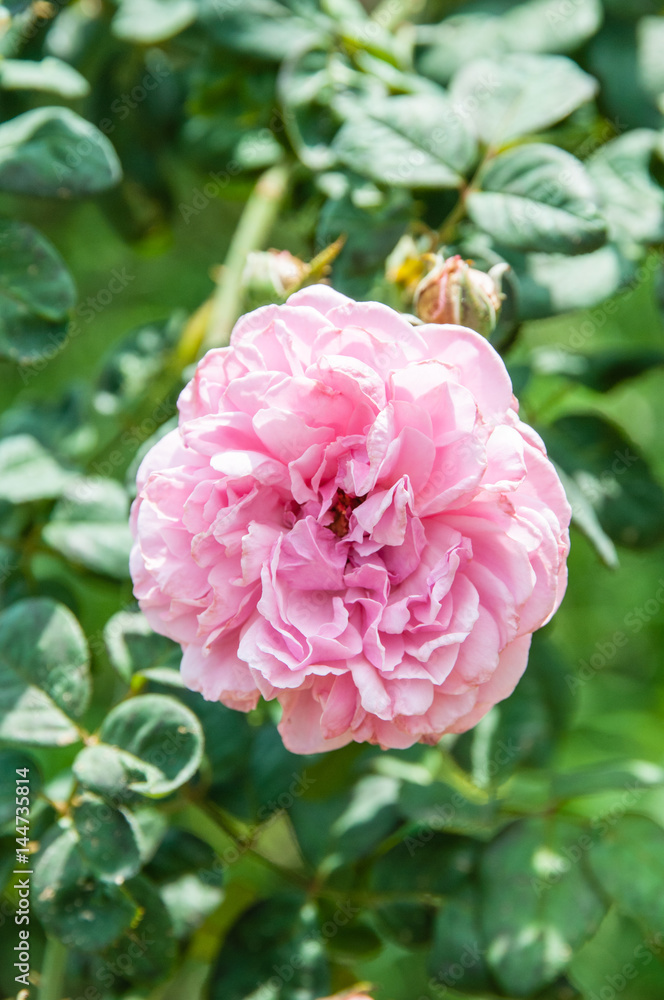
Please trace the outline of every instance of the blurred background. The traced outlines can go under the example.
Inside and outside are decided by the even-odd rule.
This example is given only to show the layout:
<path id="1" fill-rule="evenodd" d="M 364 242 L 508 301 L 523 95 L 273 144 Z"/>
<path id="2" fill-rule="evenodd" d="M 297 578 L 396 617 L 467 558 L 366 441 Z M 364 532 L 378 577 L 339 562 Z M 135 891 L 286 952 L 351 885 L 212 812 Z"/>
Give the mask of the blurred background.
<path id="1" fill-rule="evenodd" d="M 37 878 L 56 898 L 34 892 L 30 974 L 39 1000 L 172 1000 L 312 1000 L 364 981 L 378 1000 L 435 1000 L 439 997 L 660 1000 L 664 993 L 664 464 L 663 322 L 664 180 L 664 16 L 655 0 L 527 0 L 523 3 L 386 0 L 362 6 L 355 0 L 40 0 L 5 4 L 0 45 L 0 588 L 4 608 L 42 596 L 74 612 L 91 653 L 92 698 L 82 708 L 80 722 L 92 733 L 127 695 L 161 694 L 196 714 L 205 729 L 205 754 L 164 793 L 131 792 L 122 807 L 141 819 L 140 858 L 130 873 L 131 920 L 117 910 L 118 867 L 88 860 L 76 877 L 53 856 Z M 514 694 L 470 734 L 402 752 L 355 746 L 324 756 L 296 758 L 281 747 L 272 705 L 242 717 L 177 687 L 178 648 L 147 633 L 133 605 L 126 563 L 126 513 L 140 454 L 173 420 L 177 395 L 203 350 L 224 343 L 238 314 L 320 277 L 347 294 L 416 312 L 415 289 L 437 254 L 472 259 L 481 271 L 506 261 L 501 315 L 489 337 L 509 366 L 524 418 L 539 430 L 561 471 L 575 513 L 567 596 L 554 621 L 536 638 L 528 671 Z M 40 776 L 30 843 L 38 856 L 75 824 L 80 792 L 104 800 L 104 790 L 75 767 L 82 744 L 17 731 L 7 695 L 0 735 L 7 774 L 25 758 Z M 2 812 L 4 905 L 0 993 L 14 995 L 13 811 Z M 89 477 L 94 500 L 71 513 L 64 480 L 74 472 Z M 10 658 L 0 650 L 0 681 L 9 686 Z M 254 255 L 268 248 L 288 251 L 298 260 Z M 117 837 L 106 845 L 111 859 L 124 851 Z M 140 931 L 152 943 L 132 956 Z M 521 155 L 512 174 L 503 156 Z"/>

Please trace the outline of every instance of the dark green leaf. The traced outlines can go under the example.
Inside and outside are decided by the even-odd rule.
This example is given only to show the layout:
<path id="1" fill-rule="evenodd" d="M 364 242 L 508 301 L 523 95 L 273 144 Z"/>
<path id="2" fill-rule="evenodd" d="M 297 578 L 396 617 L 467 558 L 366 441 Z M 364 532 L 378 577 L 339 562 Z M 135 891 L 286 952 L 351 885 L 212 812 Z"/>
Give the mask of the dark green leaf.
<path id="1" fill-rule="evenodd" d="M 153 632 L 147 620 L 140 611 L 128 611 L 124 610 L 111 617 L 104 628 L 104 639 L 110 660 L 122 679 L 129 683 L 133 674 L 137 673 L 143 676 L 163 683 L 168 681 L 169 676 L 166 671 L 178 670 L 182 654 L 181 647 L 169 639 Z"/>
<path id="2" fill-rule="evenodd" d="M 18 434 L 0 440 L 0 498 L 13 504 L 19 504 L 44 499 L 52 499 L 61 495 L 74 478 L 73 474 L 62 467 L 50 453 L 33 437 L 27 434 Z"/>
<path id="3" fill-rule="evenodd" d="M 183 313 L 177 312 L 167 320 L 143 325 L 132 331 L 117 344 L 106 361 L 97 382 L 94 403 L 96 410 L 105 416 L 132 409 L 139 403 L 163 368 L 176 345 L 183 326 Z"/>
<path id="4" fill-rule="evenodd" d="M 244 0 L 240 9 L 226 9 L 223 18 L 219 16 L 216 0 L 201 0 L 201 18 L 217 42 L 222 46 L 269 61 L 280 61 L 297 50 L 313 46 L 327 40 L 328 20 L 312 16 L 312 10 L 302 5 L 299 10 L 303 16 L 293 14 L 286 5 L 274 0 Z"/>
<path id="5" fill-rule="evenodd" d="M 596 929 L 606 908 L 584 873 L 582 863 L 586 842 L 592 846 L 590 838 L 582 829 L 563 822 L 535 819 L 516 823 L 498 837 L 487 849 L 482 864 L 482 921 L 487 944 L 486 958 L 501 987 L 509 994 L 519 997 L 529 996 L 555 980 L 568 964 L 574 953 Z"/>
<path id="6" fill-rule="evenodd" d="M 138 910 L 139 917 L 125 933 L 105 952 L 104 958 L 110 967 L 122 959 L 121 967 L 124 976 L 134 981 L 155 984 L 168 976 L 176 954 L 176 946 L 172 923 L 167 909 L 156 887 L 145 877 L 140 874 L 126 883 L 126 888 Z"/>
<path id="7" fill-rule="evenodd" d="M 164 778 L 158 767 L 152 766 L 132 755 L 113 747 L 102 744 L 86 746 L 80 751 L 73 764 L 73 771 L 76 778 L 85 788 L 113 801 L 133 798 L 133 789 L 140 790 L 149 782 L 158 783 Z"/>
<path id="8" fill-rule="evenodd" d="M 531 352 L 530 360 L 533 370 L 540 374 L 561 375 L 601 393 L 607 392 L 624 381 L 633 378 L 664 364 L 664 351 L 656 348 L 609 348 L 588 354 L 574 352 L 558 347 L 542 347 Z"/>
<path id="9" fill-rule="evenodd" d="M 159 776 L 151 774 L 144 781 L 138 780 L 131 783 L 132 790 L 151 796 L 166 795 L 191 778 L 200 764 L 203 748 L 203 737 L 201 727 L 195 715 L 173 698 L 163 695 L 149 694 L 128 700 L 112 709 L 104 721 L 99 734 L 101 741 L 128 753 L 147 765 L 151 772 L 157 771 Z"/>
<path id="10" fill-rule="evenodd" d="M 356 207 L 349 194 L 327 201 L 320 214 L 317 232 L 317 246 L 321 249 L 343 234 L 347 237 L 345 244 L 333 266 L 332 283 L 340 291 L 359 298 L 365 297 L 378 277 L 383 275 L 385 259 L 406 229 L 411 208 L 411 198 L 406 192 L 395 191 L 381 204 L 372 209 Z"/>
<path id="11" fill-rule="evenodd" d="M 568 975 L 572 984 L 580 990 L 585 1000 L 592 1000 L 603 995 L 614 1000 L 614 995 L 622 1000 L 660 1000 L 664 993 L 664 969 L 661 963 L 662 955 L 661 938 L 644 937 L 643 930 L 633 921 L 622 916 L 614 907 L 602 923 L 598 933 L 574 956 Z"/>
<path id="12" fill-rule="evenodd" d="M 17 798 L 24 799 L 23 795 L 19 795 L 17 788 L 29 786 L 30 805 L 32 805 L 41 788 L 41 776 L 40 771 L 34 760 L 21 751 L 8 749 L 0 749 L 0 827 L 9 822 L 13 823 L 15 816 L 18 824 L 19 816 L 26 819 L 26 814 L 17 812 Z M 29 777 L 16 773 L 27 768 L 29 772 Z M 21 808 L 25 808 L 25 803 L 21 802 Z"/>
<path id="13" fill-rule="evenodd" d="M 561 4 L 560 0 L 530 0 L 512 6 L 501 18 L 501 32 L 509 48 L 521 52 L 563 53 L 575 50 L 597 32 L 604 20 L 601 0 L 575 0 L 570 4 Z"/>
<path id="14" fill-rule="evenodd" d="M 431 938 L 434 917 L 436 912 L 434 906 L 425 904 L 396 902 L 379 905 L 374 911 L 374 917 L 381 932 L 401 946 L 408 948 L 427 943 Z"/>
<path id="15" fill-rule="evenodd" d="M 190 872 L 164 885 L 160 888 L 160 894 L 168 912 L 173 928 L 173 932 L 176 938 L 181 938 L 189 935 L 202 923 L 204 919 L 217 909 L 223 898 L 223 890 L 218 886 L 212 885 Z"/>
<path id="16" fill-rule="evenodd" d="M 125 889 L 107 882 L 97 881 L 84 859 L 80 850 L 78 837 L 74 829 L 65 829 L 39 855 L 33 878 L 33 898 L 36 911 L 46 930 L 67 945 L 86 951 L 96 951 L 107 947 L 128 927 L 139 913 L 138 907 Z"/>
<path id="17" fill-rule="evenodd" d="M 468 212 L 475 223 L 504 245 L 523 251 L 575 254 L 584 253 L 597 249 L 606 240 L 606 227 L 594 201 L 593 185 L 581 162 L 569 154 L 553 146 L 539 143 L 532 143 L 508 150 L 490 161 L 478 179 L 479 190 L 472 192 L 467 199 Z"/>
<path id="18" fill-rule="evenodd" d="M 464 66 L 451 83 L 451 95 L 457 114 L 471 123 L 477 136 L 488 144 L 497 145 L 546 128 L 563 119 L 582 104 L 592 99 L 597 91 L 597 82 L 567 57 L 517 54 L 504 56 L 501 60 L 481 59 Z"/>
<path id="19" fill-rule="evenodd" d="M 476 155 L 476 143 L 459 116 L 455 113 L 447 96 L 442 91 L 438 94 L 400 95 L 372 101 L 369 107 L 361 109 L 345 122 L 331 146 L 341 162 L 358 173 L 390 186 L 411 188 L 426 187 L 452 188 L 460 186 Z"/>
<path id="20" fill-rule="evenodd" d="M 64 262 L 55 248 L 33 227 L 20 222 L 0 220 L 0 357 L 22 363 L 48 362 L 65 344 L 67 337 L 67 319 L 76 302 L 76 289 Z"/>
<path id="21" fill-rule="evenodd" d="M 601 103 L 603 112 L 612 123 L 612 127 L 605 139 L 630 128 L 645 127 L 657 129 L 661 128 L 661 112 L 657 109 L 655 97 L 647 91 L 639 78 L 639 60 L 637 54 L 637 25 L 624 15 L 633 12 L 643 0 L 636 0 L 627 6 L 622 0 L 604 0 L 605 5 L 618 6 L 622 19 L 612 18 L 607 20 L 602 31 L 590 42 L 587 58 L 590 71 L 597 77 L 601 85 Z M 646 5 L 652 0 L 644 0 Z"/>
<path id="22" fill-rule="evenodd" d="M 112 22 L 112 31 L 115 36 L 123 40 L 145 45 L 149 45 L 169 39 L 189 26 L 197 18 L 198 6 L 195 0 L 121 0 L 118 10 Z"/>
<path id="23" fill-rule="evenodd" d="M 619 561 L 615 545 L 603 529 L 592 501 L 592 497 L 587 494 L 575 478 L 567 475 L 561 467 L 556 467 L 572 511 L 572 523 L 588 540 L 606 566 L 613 569 L 619 568 Z"/>
<path id="24" fill-rule="evenodd" d="M 446 84 L 454 73 L 470 61 L 486 56 L 498 55 L 502 52 L 565 53 L 573 50 L 597 32 L 602 20 L 602 6 L 599 0 L 578 0 L 572 5 L 561 6 L 560 0 L 531 0 L 515 5 L 508 5 L 503 14 L 485 13 L 478 10 L 451 15 L 437 25 L 425 25 L 419 29 L 418 38 L 426 48 L 418 64 L 422 72 Z"/>
<path id="25" fill-rule="evenodd" d="M 0 189 L 36 196 L 65 197 L 91 195 L 115 185 L 121 178 L 122 170 L 114 148 L 104 134 L 93 125 L 67 108 L 52 107 L 32 110 L 0 125 Z"/>
<path id="26" fill-rule="evenodd" d="M 612 240 L 632 240 L 645 243 L 661 242 L 664 238 L 664 191 L 654 180 L 650 172 L 650 163 L 658 144 L 658 133 L 647 129 L 636 129 L 614 139 L 603 146 L 593 155 L 588 164 L 589 172 L 594 183 L 602 211 L 608 222 Z"/>
<path id="27" fill-rule="evenodd" d="M 401 842 L 376 859 L 371 868 L 371 887 L 378 893 L 392 894 L 427 893 L 448 895 L 456 892 L 474 868 L 478 852 L 478 845 L 471 840 L 443 832 L 436 832 L 432 829 L 422 829 L 408 832 Z"/>
<path id="28" fill-rule="evenodd" d="M 46 543 L 71 561 L 99 573 L 118 579 L 125 579 L 129 574 L 128 563 L 132 540 L 128 524 L 129 501 L 125 490 L 114 480 L 93 478 L 85 479 L 81 478 L 67 490 L 54 509 L 50 519 L 42 533 Z"/>
<path id="29" fill-rule="evenodd" d="M 513 268 L 518 284 L 520 313 L 522 319 L 540 318 L 575 310 L 592 308 L 611 296 L 632 279 L 636 270 L 634 262 L 624 256 L 615 245 L 607 245 L 594 252 L 573 257 L 560 254 L 534 253 L 523 255 L 506 248 L 502 254 Z"/>
<path id="30" fill-rule="evenodd" d="M 139 844 L 140 834 L 131 814 L 126 810 L 111 807 L 98 796 L 85 794 L 76 801 L 73 813 L 74 826 L 80 838 L 80 850 L 95 875 L 102 880 L 120 884 L 138 873 L 141 865 L 141 854 Z"/>
<path id="31" fill-rule="evenodd" d="M 664 67 L 662 63 L 661 55 L 664 44 L 664 22 L 660 16 L 644 17 L 639 21 L 637 28 L 637 44 L 638 76 L 639 82 L 645 91 L 655 99 L 660 99 L 664 93 Z"/>
<path id="32" fill-rule="evenodd" d="M 574 481 L 595 510 L 601 526 L 614 541 L 625 546 L 638 548 L 650 546 L 664 536 L 664 491 L 654 479 L 644 456 L 618 429 L 599 416 L 591 414 L 566 415 L 542 431 L 552 457 Z"/>
<path id="33" fill-rule="evenodd" d="M 443 983 L 453 982 L 465 991 L 482 990 L 489 985 L 481 926 L 480 903 L 477 892 L 472 886 L 468 886 L 459 893 L 453 896 L 442 905 L 435 922 L 434 938 L 429 960 L 429 971 L 436 980 Z M 462 976 L 457 973 L 461 968 Z"/>
<path id="34" fill-rule="evenodd" d="M 25 59 L 4 59 L 0 65 L 0 88 L 7 90 L 18 90 L 29 89 L 54 93 L 65 99 L 73 99 L 86 96 L 90 91 L 90 83 L 72 66 L 56 57 L 48 56 L 37 62 Z"/>
<path id="35" fill-rule="evenodd" d="M 664 895 L 659 891 L 664 875 L 664 830 L 650 819 L 640 816 L 626 815 L 607 828 L 589 856 L 592 869 L 603 888 L 625 914 L 640 923 L 645 930 L 653 934 L 664 934 Z"/>
<path id="36" fill-rule="evenodd" d="M 78 717 L 86 710 L 90 695 L 89 655 L 84 635 L 78 623 L 68 608 L 48 598 L 21 600 L 0 613 L 0 737 L 7 740 L 40 745 L 63 745 L 74 742 L 79 738 L 78 730 L 67 716 Z"/>
<path id="37" fill-rule="evenodd" d="M 418 843 L 425 844 L 434 831 L 444 831 L 485 840 L 493 836 L 505 821 L 498 818 L 494 804 L 487 802 L 471 802 L 462 794 L 443 782 L 436 782 L 424 786 L 408 782 L 404 783 L 400 797 L 400 804 L 403 815 L 421 825 L 421 829 L 413 832 L 411 849 L 415 849 Z"/>
<path id="38" fill-rule="evenodd" d="M 371 775 L 363 778 L 354 786 L 349 804 L 332 825 L 331 831 L 335 841 L 335 847 L 344 858 L 353 859 L 367 854 L 397 826 L 399 814 L 397 806 L 400 786 L 398 781 L 387 776 Z"/>

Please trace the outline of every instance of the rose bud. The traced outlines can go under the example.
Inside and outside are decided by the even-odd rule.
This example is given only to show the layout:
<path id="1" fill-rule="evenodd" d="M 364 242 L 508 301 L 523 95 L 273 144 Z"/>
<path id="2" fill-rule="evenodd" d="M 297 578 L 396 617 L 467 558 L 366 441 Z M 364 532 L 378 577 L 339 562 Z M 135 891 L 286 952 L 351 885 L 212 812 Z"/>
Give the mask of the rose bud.
<path id="1" fill-rule="evenodd" d="M 500 290 L 501 278 L 510 265 L 502 263 L 496 265 L 487 273 L 470 266 L 472 262 L 464 261 L 459 254 L 445 259 L 437 254 L 435 266 L 420 282 L 415 292 L 415 308 L 417 316 L 427 323 L 452 323 L 470 327 L 486 337 L 495 329 L 504 296 Z"/>
<path id="2" fill-rule="evenodd" d="M 242 278 L 245 303 L 247 308 L 255 308 L 261 305 L 282 302 L 291 292 L 295 291 L 309 274 L 310 266 L 286 250 L 271 249 L 266 251 L 255 251 L 248 254 Z"/>

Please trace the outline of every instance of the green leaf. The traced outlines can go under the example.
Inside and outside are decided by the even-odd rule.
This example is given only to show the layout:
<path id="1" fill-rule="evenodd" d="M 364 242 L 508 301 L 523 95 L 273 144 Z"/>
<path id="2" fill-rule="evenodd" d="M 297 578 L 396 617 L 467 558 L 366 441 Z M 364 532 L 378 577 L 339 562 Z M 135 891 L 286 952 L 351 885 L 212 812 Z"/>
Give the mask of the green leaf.
<path id="1" fill-rule="evenodd" d="M 521 52 L 562 53 L 575 50 L 599 31 L 603 18 L 603 10 L 601 0 L 576 0 L 571 4 L 561 4 L 560 0 L 529 0 L 529 2 L 513 5 L 501 18 L 501 33 L 509 48 Z"/>
<path id="2" fill-rule="evenodd" d="M 427 24 L 416 27 L 418 42 L 425 47 L 416 63 L 420 72 L 443 84 L 447 84 L 456 72 L 469 63 L 486 56 L 490 56 L 503 51 L 508 47 L 500 29 L 500 18 L 477 11 L 452 14 L 436 25 Z"/>
<path id="3" fill-rule="evenodd" d="M 0 440 L 0 499 L 16 504 L 26 503 L 37 500 L 57 498 L 71 483 L 74 475 L 62 467 L 50 453 L 33 437 L 27 434 L 18 434 Z"/>
<path id="4" fill-rule="evenodd" d="M 639 7 L 640 0 L 636 0 L 628 6 L 620 0 L 604 0 L 606 6 L 614 4 L 619 7 L 620 19 L 612 17 L 607 20 L 601 32 L 591 41 L 587 55 L 589 70 L 600 80 L 602 110 L 612 124 L 612 128 L 605 130 L 604 139 L 631 128 L 646 127 L 657 129 L 661 128 L 661 114 L 656 105 L 656 98 L 641 85 L 637 43 L 637 25 L 625 15 Z M 653 0 L 644 0 L 646 5 Z M 660 13 L 657 9 L 651 13 Z"/>
<path id="5" fill-rule="evenodd" d="M 390 834 L 398 824 L 398 811 L 397 807 L 400 784 L 394 778 L 378 775 L 370 775 L 362 778 L 354 787 L 348 805 L 332 825 L 331 832 L 335 840 L 335 848 L 344 859 L 353 859 L 369 854 L 378 842 Z"/>
<path id="6" fill-rule="evenodd" d="M 664 537 L 664 491 L 652 476 L 645 458 L 632 442 L 625 437 L 622 432 L 601 417 L 591 414 L 574 414 L 561 418 L 542 430 L 550 455 L 576 483 L 580 490 L 596 511 L 601 526 L 613 541 L 628 547 L 640 548 L 652 545 Z"/>
<path id="7" fill-rule="evenodd" d="M 404 816 L 420 825 L 424 829 L 413 831 L 411 849 L 415 850 L 418 844 L 426 843 L 433 831 L 443 831 L 484 840 L 489 840 L 506 821 L 498 816 L 494 803 L 483 801 L 470 801 L 460 792 L 443 782 L 437 781 L 430 784 L 421 785 L 408 782 L 404 783 L 400 797 L 400 806 Z"/>
<path id="8" fill-rule="evenodd" d="M 454 974 L 460 966 L 463 970 L 463 990 L 482 990 L 489 985 L 488 973 L 482 939 L 480 916 L 480 901 L 475 887 L 467 886 L 444 902 L 436 918 L 433 942 L 429 959 L 429 972 L 438 981 L 443 983 L 456 982 L 460 977 Z"/>
<path id="9" fill-rule="evenodd" d="M 132 540 L 128 522 L 129 501 L 125 490 L 114 480 L 95 478 L 81 478 L 66 491 L 55 507 L 42 533 L 44 541 L 71 561 L 95 572 L 118 579 L 126 579 L 129 574 L 128 563 Z"/>
<path id="10" fill-rule="evenodd" d="M 304 5 L 299 6 L 297 16 L 286 5 L 274 0 L 244 0 L 238 10 L 227 9 L 220 18 L 216 0 L 200 0 L 201 20 L 217 43 L 223 46 L 264 60 L 280 62 L 294 52 L 323 43 L 327 48 L 329 25 L 328 20 Z"/>
<path id="11" fill-rule="evenodd" d="M 515 54 L 505 56 L 499 60 L 481 59 L 463 66 L 452 82 L 450 92 L 457 115 L 469 122 L 480 139 L 493 146 L 545 129 L 566 117 L 577 108 L 594 97 L 597 90 L 597 82 L 567 57 Z"/>
<path id="12" fill-rule="evenodd" d="M 164 41 L 178 34 L 195 21 L 198 11 L 197 3 L 193 0 L 120 0 L 119 8 L 112 22 L 111 29 L 113 34 L 124 41 L 146 45 L 150 45 Z"/>
<path id="13" fill-rule="evenodd" d="M 427 831 L 415 832 L 409 830 L 402 841 L 378 857 L 372 864 L 370 879 L 370 887 L 378 893 L 401 895 L 411 893 L 428 893 L 450 895 L 456 893 L 474 867 L 478 852 L 478 845 L 471 840 L 443 832 L 437 833 L 431 828 Z"/>
<path id="14" fill-rule="evenodd" d="M 20 59 L 4 59 L 0 64 L 0 88 L 7 90 L 19 90 L 28 89 L 54 93 L 65 99 L 74 99 L 86 96 L 90 93 L 90 83 L 72 66 L 56 57 L 48 56 L 39 61 Z"/>
<path id="15" fill-rule="evenodd" d="M 618 820 L 606 830 L 588 857 L 595 875 L 606 892 L 618 905 L 623 913 L 640 923 L 647 932 L 664 934 L 664 897 L 659 890 L 664 874 L 664 830 L 650 819 L 640 816 L 627 815 Z"/>
<path id="16" fill-rule="evenodd" d="M 539 374 L 563 376 L 601 393 L 607 392 L 624 381 L 636 377 L 664 364 L 664 350 L 655 348 L 621 347 L 604 349 L 588 354 L 570 351 L 560 347 L 545 347 L 535 349 L 530 355 L 530 362 L 534 371 Z"/>
<path id="17" fill-rule="evenodd" d="M 466 201 L 468 212 L 475 223 L 504 245 L 520 250 L 572 254 L 586 253 L 600 247 L 606 241 L 606 226 L 595 205 L 593 185 L 581 162 L 569 154 L 553 146 L 539 143 L 532 143 L 508 150 L 491 160 L 478 178 L 479 190 L 471 192 Z"/>
<path id="18" fill-rule="evenodd" d="M 122 172 L 119 160 L 111 143 L 99 129 L 69 109 L 53 107 L 32 110 L 0 125 L 0 189 L 43 197 L 67 197 L 92 195 L 113 186 L 120 180 Z"/>
<path id="19" fill-rule="evenodd" d="M 650 163 L 657 148 L 659 138 L 656 132 L 646 129 L 636 129 L 614 139 L 600 148 L 588 162 L 589 173 L 594 183 L 603 213 L 609 223 L 611 238 L 617 241 L 630 240 L 644 243 L 661 242 L 664 238 L 664 192 L 651 176 Z"/>
<path id="20" fill-rule="evenodd" d="M 13 824 L 16 815 L 18 821 L 17 807 L 18 787 L 29 785 L 30 807 L 41 789 L 42 782 L 39 768 L 33 759 L 21 751 L 9 749 L 0 749 L 0 828 L 9 822 Z M 30 771 L 27 779 L 16 772 L 26 768 Z M 26 814 L 20 814 L 24 819 Z"/>
<path id="21" fill-rule="evenodd" d="M 593 796 L 601 792 L 616 792 L 617 804 L 624 807 L 626 790 L 630 794 L 636 790 L 661 787 L 664 783 L 664 769 L 648 760 L 622 760 L 611 766 L 606 763 L 578 769 L 563 773 L 552 774 L 552 793 L 554 797 L 564 799 Z M 613 815 L 608 811 L 608 818 L 603 821 L 609 828 Z M 599 836 L 603 834 L 601 825 L 596 824 Z M 636 794 L 633 801 L 637 800 Z"/>
<path id="22" fill-rule="evenodd" d="M 114 808 L 95 795 L 85 794 L 75 801 L 73 812 L 73 822 L 80 839 L 80 850 L 95 875 L 102 880 L 120 884 L 138 873 L 141 867 L 140 832 L 130 812 L 121 808 Z"/>
<path id="23" fill-rule="evenodd" d="M 103 722 L 99 735 L 100 741 L 136 757 L 140 764 L 148 765 L 149 773 L 145 780 L 131 781 L 130 788 L 145 795 L 157 797 L 168 794 L 191 778 L 200 765 L 203 748 L 203 736 L 199 721 L 192 712 L 174 698 L 156 694 L 148 694 L 128 700 L 113 708 Z"/>
<path id="24" fill-rule="evenodd" d="M 111 944 L 134 920 L 139 912 L 138 906 L 124 889 L 115 885 L 97 880 L 82 855 L 78 836 L 73 829 L 65 829 L 38 856 L 33 878 L 33 897 L 35 910 L 46 930 L 65 944 L 86 951 L 100 950 Z"/>
<path id="25" fill-rule="evenodd" d="M 180 938 L 190 935 L 221 903 L 224 891 L 219 887 L 203 881 L 195 874 L 185 874 L 161 887 L 160 893 L 172 923 L 175 937 Z"/>
<path id="26" fill-rule="evenodd" d="M 530 996 L 554 981 L 564 971 L 574 953 L 597 928 L 605 910 L 603 902 L 585 875 L 580 861 L 584 851 L 582 836 L 592 845 L 590 837 L 577 827 L 558 821 L 554 824 L 550 819 L 532 819 L 513 824 L 488 847 L 482 863 L 482 921 L 487 944 L 486 957 L 495 977 L 506 992 L 517 997 Z"/>
<path id="27" fill-rule="evenodd" d="M 575 479 L 568 475 L 557 465 L 556 468 L 572 511 L 572 523 L 589 541 L 605 565 L 613 570 L 619 567 L 619 560 L 614 544 L 602 527 L 592 502 Z"/>
<path id="28" fill-rule="evenodd" d="M 518 285 L 520 314 L 522 319 L 541 318 L 575 310 L 592 308 L 611 296 L 634 277 L 635 263 L 625 257 L 615 245 L 607 245 L 594 252 L 572 257 L 561 254 L 534 253 L 523 255 L 506 248 L 503 252 L 504 259 L 512 266 Z"/>
<path id="29" fill-rule="evenodd" d="M 434 906 L 426 904 L 396 902 L 380 904 L 373 909 L 373 915 L 380 931 L 397 944 L 407 948 L 428 943 L 431 939 L 433 928 L 433 921 L 436 911 Z"/>
<path id="30" fill-rule="evenodd" d="M 112 944 L 104 955 L 107 967 L 120 964 L 124 976 L 134 982 L 144 982 L 152 986 L 168 977 L 176 955 L 176 945 L 172 922 L 168 911 L 156 887 L 142 874 L 127 882 L 126 887 L 138 909 L 139 916 L 131 928 Z"/>
<path id="31" fill-rule="evenodd" d="M 325 50 L 314 48 L 303 52 L 285 62 L 279 74 L 277 82 L 280 99 L 284 106 L 283 125 L 288 138 L 302 163 L 315 172 L 328 169 L 335 164 L 336 157 L 330 147 L 340 122 L 330 106 L 336 90 L 335 79 L 343 79 L 345 83 L 344 92 L 351 89 L 355 100 L 364 101 L 368 96 L 361 88 L 367 91 L 373 78 L 357 72 L 338 54 L 331 54 Z"/>
<path id="32" fill-rule="evenodd" d="M 76 718 L 86 710 L 90 696 L 89 655 L 83 631 L 69 609 L 49 598 L 33 598 L 19 601 L 0 613 L 0 739 L 45 746 L 70 744 L 79 740 L 79 732 L 68 716 Z"/>
<path id="33" fill-rule="evenodd" d="M 377 207 L 364 209 L 353 203 L 352 197 L 348 194 L 327 201 L 323 207 L 318 220 L 317 244 L 321 249 L 343 234 L 347 240 L 333 266 L 332 281 L 335 288 L 356 298 L 363 298 L 369 293 L 373 285 L 383 275 L 385 259 L 406 229 L 412 205 L 410 196 L 405 191 L 398 190 L 393 192 Z"/>
<path id="34" fill-rule="evenodd" d="M 602 6 L 600 0 L 575 0 L 573 5 L 562 6 L 559 0 L 532 0 L 507 7 L 502 15 L 477 11 L 449 15 L 438 25 L 423 25 L 417 29 L 419 42 L 426 47 L 418 62 L 419 71 L 442 83 L 447 83 L 454 73 L 473 60 L 488 56 L 500 56 L 502 52 L 565 53 L 573 50 L 595 34 L 602 22 Z"/>
<path id="35" fill-rule="evenodd" d="M 123 610 L 111 617 L 104 628 L 104 639 L 110 661 L 122 679 L 129 683 L 134 673 L 161 682 L 168 682 L 171 671 L 178 670 L 182 654 L 181 647 L 169 639 L 154 632 L 143 614 L 139 611 L 131 611 Z"/>
<path id="36" fill-rule="evenodd" d="M 448 97 L 442 91 L 438 94 L 399 95 L 372 101 L 369 107 L 360 109 L 342 126 L 331 146 L 340 161 L 360 174 L 391 187 L 417 188 L 422 187 L 454 188 L 463 184 L 463 176 L 471 167 L 477 152 L 474 139 L 459 116 L 455 114 Z"/>
<path id="37" fill-rule="evenodd" d="M 461 765 L 470 768 L 475 784 L 483 788 L 499 785 L 519 766 L 545 767 L 549 762 L 562 733 L 567 728 L 572 710 L 572 699 L 567 681 L 566 666 L 551 643 L 540 633 L 536 633 L 530 652 L 528 669 L 519 681 L 512 695 L 494 707 L 488 715 L 474 729 L 460 737 L 454 747 L 454 755 Z"/>
<path id="38" fill-rule="evenodd" d="M 61 709 L 77 719 L 87 710 L 91 692 L 89 665 L 89 652 L 84 634 L 76 618 L 68 608 L 48 597 L 21 600 L 0 613 L 0 661 L 5 669 L 10 669 L 27 681 L 45 691 Z"/>
<path id="39" fill-rule="evenodd" d="M 644 937 L 643 930 L 631 920 L 620 915 L 616 908 L 612 908 L 602 923 L 598 932 L 574 957 L 568 973 L 571 983 L 580 990 L 585 1000 L 593 1000 L 602 996 L 602 991 L 608 1000 L 610 991 L 611 1000 L 619 996 L 621 1000 L 660 1000 L 664 993 L 664 969 L 662 965 L 661 938 Z"/>
<path id="40" fill-rule="evenodd" d="M 154 379 L 161 373 L 176 346 L 183 328 L 183 314 L 178 311 L 167 320 L 145 324 L 132 331 L 113 347 L 96 382 L 94 404 L 96 410 L 105 417 L 135 408 L 149 391 Z"/>
<path id="41" fill-rule="evenodd" d="M 96 744 L 82 748 L 73 764 L 73 772 L 78 781 L 86 788 L 112 801 L 117 801 L 123 798 L 128 800 L 133 798 L 133 793 L 144 787 L 147 782 L 159 783 L 163 779 L 163 775 L 159 768 L 150 765 L 130 754 L 113 747 L 102 744 Z"/>
<path id="42" fill-rule="evenodd" d="M 32 226 L 16 221 L 0 220 L 0 358 L 22 363 L 50 360 L 66 343 L 68 317 L 76 302 L 76 290 L 70 274 L 59 252 Z"/>
<path id="43" fill-rule="evenodd" d="M 660 98 L 664 91 L 664 67 L 662 63 L 661 55 L 664 44 L 664 20 L 659 16 L 640 18 L 637 27 L 637 43 L 638 77 L 641 87 L 654 98 Z"/>

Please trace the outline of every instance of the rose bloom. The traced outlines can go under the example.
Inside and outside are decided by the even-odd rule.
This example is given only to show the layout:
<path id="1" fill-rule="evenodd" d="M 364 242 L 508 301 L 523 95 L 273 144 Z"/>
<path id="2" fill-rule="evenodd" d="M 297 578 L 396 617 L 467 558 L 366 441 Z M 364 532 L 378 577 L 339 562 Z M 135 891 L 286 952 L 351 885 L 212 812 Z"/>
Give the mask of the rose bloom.
<path id="1" fill-rule="evenodd" d="M 285 305 L 264 306 L 239 319 L 228 347 L 209 351 L 179 398 L 179 425 L 152 448 L 141 465 L 132 516 L 134 539 L 131 568 L 136 596 L 153 629 L 183 644 L 182 679 L 206 698 L 248 712 L 261 696 L 281 702 L 280 732 L 287 748 L 300 754 L 338 748 L 354 740 L 399 748 L 469 729 L 513 689 L 525 669 L 532 632 L 550 619 L 565 592 L 570 507 L 539 435 L 519 420 L 510 380 L 501 358 L 478 333 L 455 325 L 412 325 L 384 304 L 354 301 L 325 286 L 312 286 L 293 295 Z"/>

